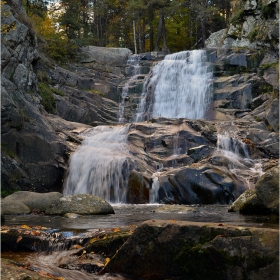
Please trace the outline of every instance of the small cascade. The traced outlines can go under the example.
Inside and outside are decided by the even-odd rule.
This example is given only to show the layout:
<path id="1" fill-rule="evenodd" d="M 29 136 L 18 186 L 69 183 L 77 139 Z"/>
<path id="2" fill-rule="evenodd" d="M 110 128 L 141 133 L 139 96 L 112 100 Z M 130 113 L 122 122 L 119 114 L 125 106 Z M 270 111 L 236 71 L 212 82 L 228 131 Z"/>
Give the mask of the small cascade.
<path id="1" fill-rule="evenodd" d="M 210 94 L 212 74 L 210 65 L 207 61 L 206 51 L 200 50 L 195 50 L 193 51 L 184 51 L 166 56 L 164 60 L 157 64 L 153 69 L 148 80 L 147 79 L 145 84 L 141 102 L 136 115 L 136 121 L 142 121 L 155 117 L 178 118 L 183 118 L 198 119 L 204 117 L 206 106 L 210 99 Z"/>
<path id="2" fill-rule="evenodd" d="M 173 137 L 173 156 L 177 156 L 180 155 L 180 151 L 179 138 L 179 133 L 176 133 Z"/>
<path id="3" fill-rule="evenodd" d="M 251 159 L 249 150 L 246 144 L 238 139 L 237 135 L 237 131 L 234 130 L 234 126 L 228 126 L 226 131 L 218 133 L 217 138 L 217 153 L 221 155 L 227 159 L 227 166 L 231 173 L 235 175 L 238 180 L 243 182 L 243 183 L 246 188 L 250 188 L 251 186 L 250 182 L 249 182 L 248 178 L 255 176 L 259 176 L 263 174 L 261 166 L 261 163 L 256 160 Z"/>
<path id="4" fill-rule="evenodd" d="M 159 193 L 158 195 L 160 185 L 159 184 L 158 175 L 157 177 L 157 172 L 153 174 L 153 181 L 152 186 L 150 192 L 149 199 L 149 203 L 153 204 L 154 203 L 159 203 Z"/>
<path id="5" fill-rule="evenodd" d="M 125 202 L 126 200 L 127 185 L 129 173 L 133 167 L 133 161 L 126 147 L 127 132 L 130 126 L 115 126 L 111 127 L 107 126 L 100 126 L 93 129 L 89 130 L 82 134 L 84 139 L 82 143 L 78 148 L 71 158 L 69 169 L 69 174 L 64 186 L 64 195 L 68 195 L 86 193 L 95 195 L 103 198 L 110 202 L 118 203 Z"/>
<path id="6" fill-rule="evenodd" d="M 127 66 L 129 66 L 130 76 L 131 76 L 122 89 L 122 100 L 120 104 L 119 105 L 119 123 L 124 123 L 126 120 L 124 116 L 125 107 L 125 103 L 129 90 L 130 86 L 135 84 L 136 81 L 137 83 L 138 75 L 140 75 L 141 70 L 140 61 L 140 56 L 135 55 L 131 55 L 127 61 Z"/>

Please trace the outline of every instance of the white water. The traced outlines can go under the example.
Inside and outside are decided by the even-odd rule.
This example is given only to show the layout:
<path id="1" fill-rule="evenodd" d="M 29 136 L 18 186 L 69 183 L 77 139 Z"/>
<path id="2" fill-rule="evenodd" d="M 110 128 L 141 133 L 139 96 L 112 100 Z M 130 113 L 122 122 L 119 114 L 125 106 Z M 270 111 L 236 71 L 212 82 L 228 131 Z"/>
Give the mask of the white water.
<path id="1" fill-rule="evenodd" d="M 223 156 L 228 159 L 228 167 L 231 173 L 236 175 L 239 180 L 242 181 L 247 188 L 251 187 L 250 183 L 247 179 L 242 176 L 245 174 L 248 176 L 255 174 L 262 175 L 263 173 L 261 165 L 259 162 L 251 159 L 250 156 L 249 150 L 246 144 L 239 140 L 237 136 L 235 131 L 230 131 L 231 127 L 229 124 L 228 128 L 228 132 L 223 132 L 223 134 L 217 134 L 217 152 Z"/>
<path id="2" fill-rule="evenodd" d="M 159 187 L 160 187 L 158 178 L 157 173 L 154 173 L 153 176 L 153 181 L 149 196 L 149 201 L 151 204 L 156 203 L 160 202 L 159 201 L 159 196 L 158 191 L 159 193 Z"/>
<path id="3" fill-rule="evenodd" d="M 158 117 L 160 116 L 168 118 L 183 118 L 198 119 L 204 117 L 206 106 L 209 100 L 209 94 L 211 85 L 212 73 L 209 65 L 206 61 L 206 52 L 202 50 L 196 50 L 192 51 L 184 51 L 166 56 L 164 60 L 157 64 L 152 71 L 150 80 L 145 83 L 143 97 L 137 113 L 136 121 L 142 121 L 148 113 L 148 118 Z M 152 109 L 147 108 L 147 91 L 151 86 L 153 89 L 153 104 L 149 105 Z M 145 112 L 145 110 L 151 110 L 151 112 Z"/>
<path id="4" fill-rule="evenodd" d="M 127 61 L 127 66 L 129 66 L 133 69 L 131 75 L 131 76 L 127 82 L 125 84 L 122 90 L 122 100 L 120 104 L 119 105 L 119 123 L 124 123 L 125 121 L 124 113 L 125 107 L 125 100 L 128 94 L 129 89 L 130 85 L 134 84 L 137 79 L 140 72 L 141 67 L 140 66 L 140 56 L 134 55 L 132 57 L 131 55 Z"/>
<path id="5" fill-rule="evenodd" d="M 63 194 L 68 195 L 86 193 L 95 195 L 114 203 L 118 203 L 125 202 L 126 198 L 127 184 L 129 172 L 132 168 L 133 164 L 130 155 L 126 146 L 127 132 L 129 128 L 128 126 L 101 126 L 85 131 L 82 135 L 84 139 L 82 143 L 71 157 L 68 177 L 65 183 Z"/>

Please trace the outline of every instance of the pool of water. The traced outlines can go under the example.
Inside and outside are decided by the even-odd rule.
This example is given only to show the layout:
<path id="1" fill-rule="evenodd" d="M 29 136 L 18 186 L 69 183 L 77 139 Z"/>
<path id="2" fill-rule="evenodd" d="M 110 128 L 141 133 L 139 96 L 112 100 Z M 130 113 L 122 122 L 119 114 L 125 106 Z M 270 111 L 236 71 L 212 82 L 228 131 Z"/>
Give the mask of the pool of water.
<path id="1" fill-rule="evenodd" d="M 165 206 L 157 204 L 139 204 L 135 205 L 129 204 L 117 204 L 113 206 L 116 214 L 102 215 L 91 215 L 81 216 L 77 218 L 67 218 L 60 216 L 34 215 L 13 215 L 5 216 L 5 224 L 9 226 L 17 225 L 42 226 L 66 232 L 69 231 L 74 233 L 83 232 L 88 230 L 105 228 L 118 227 L 132 225 L 139 225 L 144 221 L 153 219 L 187 221 L 206 222 L 223 223 L 241 226 L 256 227 L 279 228 L 279 221 L 278 217 L 272 216 L 242 215 L 237 212 L 228 212 L 228 205 L 200 205 L 186 206 L 170 205 L 167 210 Z"/>

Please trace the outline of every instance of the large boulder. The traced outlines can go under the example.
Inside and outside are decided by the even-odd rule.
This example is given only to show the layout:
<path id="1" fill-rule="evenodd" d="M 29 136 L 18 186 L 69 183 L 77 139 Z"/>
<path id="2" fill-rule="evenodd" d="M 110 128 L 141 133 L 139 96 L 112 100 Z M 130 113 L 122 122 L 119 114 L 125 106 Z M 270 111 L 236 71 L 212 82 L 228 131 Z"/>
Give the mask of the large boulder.
<path id="1" fill-rule="evenodd" d="M 50 205 L 46 211 L 46 214 L 53 215 L 63 215 L 67 213 L 74 213 L 83 215 L 104 214 L 114 214 L 114 211 L 111 205 L 100 197 L 95 196 L 88 194 L 77 194 L 75 195 L 71 195 L 62 197 L 51 205 Z"/>
<path id="2" fill-rule="evenodd" d="M 13 205 L 15 202 L 15 205 L 19 204 L 23 204 L 25 205 L 32 211 L 36 210 L 37 211 L 41 211 L 43 212 L 47 210 L 50 206 L 52 204 L 59 200 L 63 195 L 61 193 L 57 192 L 41 193 L 37 193 L 29 191 L 18 191 L 6 197 L 2 200 L 2 203 L 6 206 L 5 209 L 8 209 L 1 213 L 6 214 L 10 214 L 7 206 L 8 204 Z M 19 212 L 16 214 L 20 214 Z M 23 212 L 21 213 L 25 213 L 27 212 Z"/>
<path id="3" fill-rule="evenodd" d="M 277 166 L 267 171 L 257 182 L 255 187 L 257 196 L 264 205 L 271 210 L 272 214 L 273 213 L 279 214 L 279 167 Z"/>
<path id="4" fill-rule="evenodd" d="M 274 214 L 279 215 L 279 167 L 277 166 L 270 169 L 263 175 L 259 179 L 256 183 L 255 188 L 248 190 L 238 197 L 236 201 L 228 208 L 230 212 L 238 211 L 242 214 Z"/>
<path id="5" fill-rule="evenodd" d="M 134 233 L 127 241 L 117 252 L 104 269 L 105 272 L 116 272 L 125 274 L 134 277 L 148 279 L 264 279 L 268 277 L 271 279 L 277 279 L 279 275 L 279 268 L 278 264 L 279 260 L 279 245 L 278 230 L 274 229 L 258 228 L 247 228 L 231 226 L 223 224 L 219 224 L 171 221 L 171 222 L 154 220 L 145 222 L 136 229 Z"/>

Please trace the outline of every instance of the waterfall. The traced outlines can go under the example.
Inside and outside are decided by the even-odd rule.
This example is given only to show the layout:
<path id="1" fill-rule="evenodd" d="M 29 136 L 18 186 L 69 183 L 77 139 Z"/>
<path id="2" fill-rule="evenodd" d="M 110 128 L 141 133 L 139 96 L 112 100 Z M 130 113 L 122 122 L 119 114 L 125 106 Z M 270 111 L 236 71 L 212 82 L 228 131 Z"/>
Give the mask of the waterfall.
<path id="1" fill-rule="evenodd" d="M 131 55 L 127 61 L 127 66 L 129 66 L 128 70 L 130 71 L 130 76 L 131 76 L 127 82 L 125 84 L 122 90 L 122 100 L 120 104 L 119 105 L 119 123 L 124 123 L 125 121 L 124 113 L 125 109 L 125 103 L 129 90 L 130 86 L 137 82 L 138 76 L 139 75 L 141 71 L 140 62 L 140 56 L 134 55 L 132 57 Z"/>
<path id="2" fill-rule="evenodd" d="M 107 126 L 100 126 L 89 130 L 82 134 L 84 139 L 82 143 L 71 157 L 69 169 L 69 174 L 64 186 L 64 195 L 68 195 L 84 193 L 92 194 L 103 198 L 111 202 L 118 203 L 126 201 L 126 197 L 127 185 L 129 173 L 133 167 L 133 162 L 126 146 L 127 132 L 130 126 L 115 126 L 111 127 Z"/>
<path id="3" fill-rule="evenodd" d="M 161 116 L 168 118 L 183 118 L 198 119 L 204 117 L 206 106 L 209 100 L 209 93 L 211 86 L 212 72 L 207 61 L 206 51 L 200 50 L 196 50 L 192 51 L 184 51 L 166 56 L 164 60 L 159 63 L 155 66 L 150 74 L 150 78 L 146 82 L 144 86 L 144 91 L 142 95 L 142 100 L 137 112 L 136 121 L 143 121 L 143 120 Z"/>

